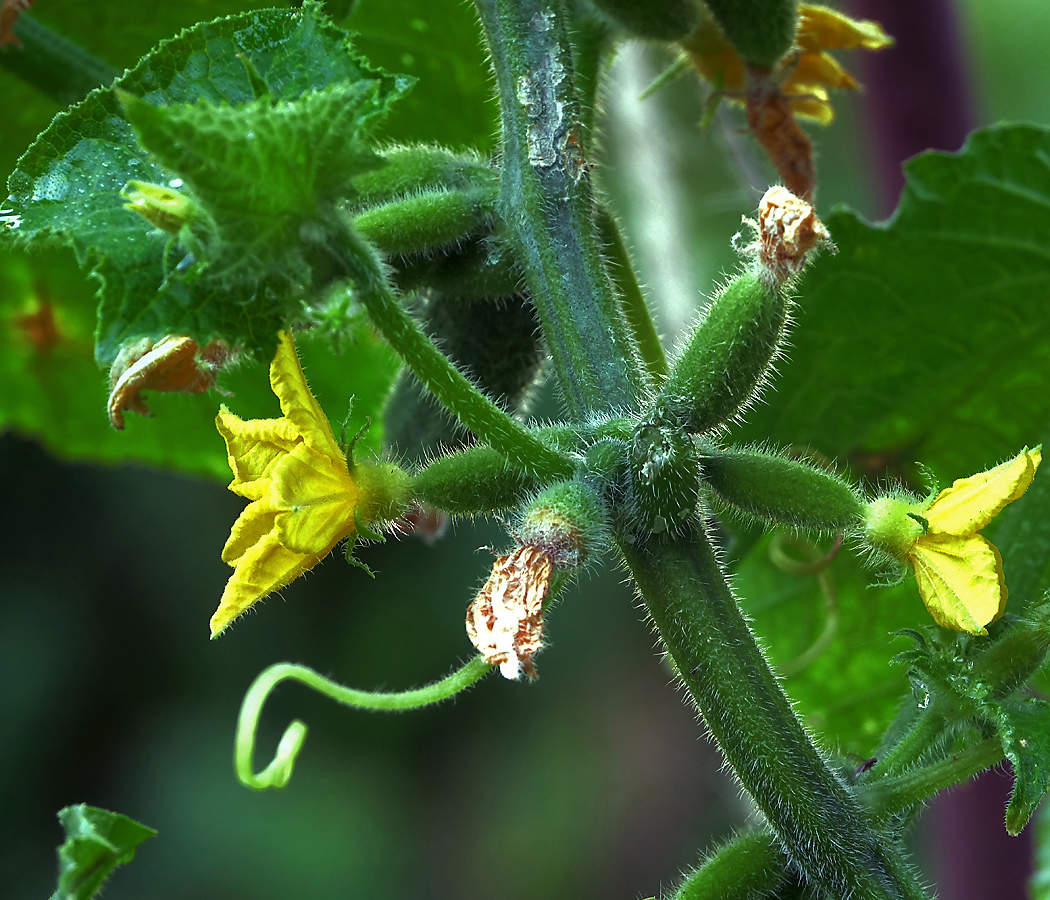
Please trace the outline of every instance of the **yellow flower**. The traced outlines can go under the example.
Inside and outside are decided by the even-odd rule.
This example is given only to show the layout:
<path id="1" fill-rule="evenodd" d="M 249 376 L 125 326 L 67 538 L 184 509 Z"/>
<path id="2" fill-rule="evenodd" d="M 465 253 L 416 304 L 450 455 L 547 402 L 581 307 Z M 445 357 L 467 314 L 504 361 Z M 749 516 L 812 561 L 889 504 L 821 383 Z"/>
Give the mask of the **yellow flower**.
<path id="1" fill-rule="evenodd" d="M 293 581 L 324 558 L 342 539 L 357 537 L 366 523 L 396 515 L 410 494 L 408 476 L 394 465 L 349 463 L 318 403 L 307 386 L 290 334 L 282 331 L 270 371 L 270 383 L 281 404 L 282 418 L 242 420 L 222 406 L 215 423 L 226 442 L 229 461 L 234 477 L 228 489 L 251 501 L 235 522 L 221 558 L 235 568 L 209 625 L 214 638 L 234 619 L 259 600 Z"/>
<path id="2" fill-rule="evenodd" d="M 973 634 L 987 634 L 985 626 L 1001 617 L 1008 596 L 999 551 L 979 533 L 1006 505 L 1021 497 L 1032 481 L 1042 458 L 1040 448 L 1023 452 L 998 467 L 955 482 L 929 502 L 916 504 L 894 497 L 883 497 L 869 503 L 865 534 L 872 545 L 912 564 L 921 598 L 935 621 L 943 627 Z"/>
<path id="3" fill-rule="evenodd" d="M 834 116 L 828 90 L 857 90 L 860 84 L 826 51 L 859 49 L 878 50 L 891 46 L 893 42 L 878 23 L 868 20 L 855 20 L 824 6 L 800 3 L 796 41 L 798 52 L 785 58 L 777 75 L 782 93 L 789 98 L 791 112 L 826 126 Z M 708 81 L 730 94 L 738 94 L 740 103 L 747 85 L 745 64 L 708 13 L 698 29 L 681 43 L 697 71 Z"/>

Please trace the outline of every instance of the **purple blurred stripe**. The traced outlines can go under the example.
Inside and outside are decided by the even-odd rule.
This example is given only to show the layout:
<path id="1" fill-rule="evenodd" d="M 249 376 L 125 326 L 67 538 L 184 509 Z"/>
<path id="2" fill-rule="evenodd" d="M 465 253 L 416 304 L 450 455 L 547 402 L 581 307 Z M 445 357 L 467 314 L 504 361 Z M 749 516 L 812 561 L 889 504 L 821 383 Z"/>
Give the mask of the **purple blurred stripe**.
<path id="1" fill-rule="evenodd" d="M 878 214 L 887 216 L 895 209 L 904 181 L 900 163 L 926 149 L 957 150 L 977 123 L 970 85 L 968 68 L 954 4 L 949 0 L 852 0 L 848 10 L 856 17 L 878 20 L 897 43 L 884 51 L 851 53 L 849 63 L 859 74 L 864 87 L 867 133 L 879 187 Z"/>

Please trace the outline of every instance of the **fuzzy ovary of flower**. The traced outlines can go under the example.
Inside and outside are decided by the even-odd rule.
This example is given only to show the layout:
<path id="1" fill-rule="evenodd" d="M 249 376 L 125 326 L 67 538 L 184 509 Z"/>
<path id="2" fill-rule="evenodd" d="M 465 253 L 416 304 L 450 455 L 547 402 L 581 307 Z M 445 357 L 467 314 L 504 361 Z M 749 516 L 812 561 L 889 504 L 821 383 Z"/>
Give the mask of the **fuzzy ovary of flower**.
<path id="1" fill-rule="evenodd" d="M 877 23 L 869 20 L 854 20 L 824 6 L 800 4 L 796 43 L 799 51 L 783 60 L 781 91 L 790 98 L 791 109 L 795 114 L 827 125 L 835 115 L 829 99 L 829 90 L 857 90 L 860 84 L 826 51 L 855 49 L 880 50 L 894 43 Z M 708 81 L 731 94 L 742 95 L 747 81 L 745 63 L 712 19 L 707 18 L 682 44 L 697 71 Z"/>
<path id="2" fill-rule="evenodd" d="M 985 626 L 1001 617 L 1008 594 L 999 551 L 979 533 L 1006 505 L 1021 497 L 1031 482 L 1041 461 L 1041 449 L 1027 450 L 998 467 L 955 482 L 929 502 L 915 502 L 909 498 L 884 496 L 870 502 L 866 511 L 865 538 L 872 547 L 912 565 L 921 598 L 936 623 L 956 631 L 982 635 L 987 633 Z"/>
<path id="3" fill-rule="evenodd" d="M 252 501 L 235 522 L 221 559 L 235 568 L 209 625 L 215 637 L 234 619 L 259 600 L 294 580 L 324 558 L 339 542 L 360 532 L 360 524 L 395 515 L 409 495 L 406 473 L 389 464 L 348 464 L 346 453 L 339 447 L 328 420 L 308 388 L 290 335 L 283 331 L 270 370 L 270 381 L 284 415 L 279 419 L 242 420 L 223 406 L 215 422 L 227 445 L 229 462 L 235 476 L 228 489 Z"/>

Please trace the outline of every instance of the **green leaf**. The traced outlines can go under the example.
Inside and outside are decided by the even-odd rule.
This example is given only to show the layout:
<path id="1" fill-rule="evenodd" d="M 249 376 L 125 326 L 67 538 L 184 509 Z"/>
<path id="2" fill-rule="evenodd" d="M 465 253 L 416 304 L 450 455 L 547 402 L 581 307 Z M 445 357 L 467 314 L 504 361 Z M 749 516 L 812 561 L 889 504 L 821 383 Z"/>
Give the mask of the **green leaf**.
<path id="1" fill-rule="evenodd" d="M 879 577 L 843 550 L 828 570 L 839 625 L 829 646 L 808 665 L 786 680 L 785 688 L 805 716 L 806 724 L 842 750 L 868 757 L 910 686 L 903 669 L 890 665 L 890 660 L 907 646 L 891 632 L 919 628 L 931 622 L 911 580 L 892 587 L 870 587 Z M 757 543 L 733 575 L 733 587 L 775 665 L 788 667 L 812 646 L 824 629 L 827 620 L 826 601 L 816 576 L 787 574 L 772 563 L 769 555 L 770 535 Z"/>
<path id="2" fill-rule="evenodd" d="M 927 153 L 906 164 L 907 183 L 898 212 L 884 225 L 871 225 L 848 212 L 837 212 L 826 219 L 839 254 L 818 258 L 801 281 L 797 331 L 773 401 L 752 411 L 742 438 L 810 445 L 837 457 L 849 456 L 879 473 L 887 463 L 905 465 L 919 459 L 946 480 L 971 474 L 1038 442 L 1050 415 L 1050 199 L 1050 130 L 1027 126 L 1000 126 L 974 133 L 959 154 Z"/>
<path id="3" fill-rule="evenodd" d="M 1008 610 L 1019 613 L 1039 603 L 1050 586 L 1050 467 L 1039 471 L 1023 497 L 1013 503 L 1002 513 L 995 531 L 995 542 L 1000 551 L 1010 593 Z M 1041 444 L 1050 451 L 1050 429 L 1044 429 Z"/>
<path id="4" fill-rule="evenodd" d="M 495 149 L 499 128 L 491 78 L 475 9 L 460 0 L 356 0 L 348 25 L 356 32 L 355 45 L 376 64 L 418 78 L 418 84 L 382 125 L 382 135 L 399 142 L 437 142 L 457 149 L 468 147 L 486 152 Z"/>
<path id="5" fill-rule="evenodd" d="M 58 248 L 41 253 L 0 253 L 0 426 L 38 437 L 59 457 L 108 463 L 135 462 L 226 481 L 231 477 L 224 444 L 213 423 L 221 401 L 246 419 L 280 415 L 279 405 L 268 383 L 267 362 L 245 360 L 220 375 L 219 384 L 234 396 L 147 393 L 153 419 L 128 414 L 125 431 L 114 431 L 106 414 L 108 385 L 93 358 L 94 303 L 89 289 L 69 252 Z M 332 341 L 317 333 L 297 332 L 296 341 L 311 388 L 338 430 L 353 395 L 353 415 L 347 431 L 353 435 L 370 417 L 374 423 L 382 422 L 381 408 L 400 363 L 388 347 L 378 342 L 366 320 L 360 319 L 344 330 L 348 340 L 334 354 Z M 383 432 L 377 423 L 361 438 L 365 446 L 377 448 Z M 49 345 L 34 328 L 46 325 L 48 314 L 53 318 L 53 342 Z"/>
<path id="6" fill-rule="evenodd" d="M 22 158 L 10 181 L 12 214 L 9 233 L 26 245 L 55 236 L 71 246 L 82 264 L 93 268 L 102 283 L 96 354 L 100 362 L 111 362 L 123 341 L 142 336 L 158 338 L 171 333 L 187 334 L 202 344 L 219 335 L 251 352 L 272 350 L 275 333 L 289 313 L 287 291 L 271 283 L 234 288 L 206 279 L 179 278 L 178 264 L 190 261 L 168 236 L 125 208 L 120 192 L 126 182 L 135 180 L 182 188 L 171 172 L 147 158 L 123 114 L 114 89 L 103 89 L 56 118 Z M 113 86 L 154 106 L 186 104 L 203 99 L 214 104 L 250 104 L 254 98 L 251 77 L 238 54 L 243 54 L 266 84 L 274 101 L 289 101 L 335 86 L 378 81 L 387 95 L 403 89 L 406 84 L 371 68 L 350 49 L 346 35 L 322 17 L 316 4 L 306 4 L 302 10 L 272 10 L 249 13 L 198 25 L 159 45 Z"/>
<path id="7" fill-rule="evenodd" d="M 125 816 L 83 804 L 63 808 L 57 815 L 67 834 L 66 841 L 58 848 L 59 864 L 58 888 L 50 900 L 88 900 L 98 892 L 105 880 L 116 867 L 128 863 L 134 856 L 137 848 L 143 841 L 156 835 L 156 831 Z"/>
<path id="8" fill-rule="evenodd" d="M 398 90 L 374 79 L 336 84 L 323 90 L 310 92 L 290 102 L 273 102 L 267 97 L 236 107 L 215 105 L 203 100 L 191 105 L 157 107 L 128 94 L 122 97 L 124 111 L 144 146 L 172 173 L 177 174 L 205 209 L 217 233 L 206 250 L 209 282 L 253 288 L 270 278 L 302 290 L 310 285 L 310 266 L 300 250 L 300 230 L 317 221 L 321 212 L 352 192 L 352 178 L 383 163 L 366 141 L 370 120 L 382 115 Z"/>
<path id="9" fill-rule="evenodd" d="M 1006 827 L 1009 834 L 1016 835 L 1023 829 L 1050 786 L 1050 703 L 1032 698 L 1020 701 L 990 705 L 990 711 L 995 717 L 1004 753 L 1013 765 L 1015 780 L 1012 794 L 1006 812 Z"/>

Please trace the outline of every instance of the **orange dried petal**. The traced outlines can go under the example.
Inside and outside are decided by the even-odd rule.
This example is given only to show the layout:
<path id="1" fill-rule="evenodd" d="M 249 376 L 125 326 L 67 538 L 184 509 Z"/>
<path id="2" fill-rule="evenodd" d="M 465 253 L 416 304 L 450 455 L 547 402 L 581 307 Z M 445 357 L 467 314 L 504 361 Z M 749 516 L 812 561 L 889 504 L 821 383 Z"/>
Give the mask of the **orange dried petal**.
<path id="1" fill-rule="evenodd" d="M 758 255 L 763 267 L 780 278 L 797 274 L 805 263 L 806 253 L 829 241 L 830 235 L 817 215 L 812 205 L 796 196 L 783 187 L 775 186 L 767 191 L 760 202 L 758 225 Z"/>
<path id="2" fill-rule="evenodd" d="M 111 423 L 120 431 L 125 427 L 123 412 L 130 409 L 140 412 L 146 408 L 141 393 L 147 390 L 164 392 L 201 393 L 214 386 L 216 372 L 228 361 L 230 354 L 225 342 L 213 341 L 201 350 L 193 340 L 184 336 L 168 336 L 157 342 L 147 339 L 132 342 L 122 347 L 110 370 L 110 392 L 108 410 Z"/>
<path id="3" fill-rule="evenodd" d="M 36 0 L 3 0 L 0 4 L 0 46 L 13 45 L 20 48 L 22 44 L 14 33 L 14 27 L 22 12 L 33 6 Z"/>

